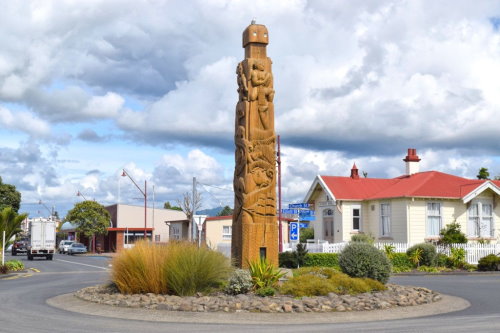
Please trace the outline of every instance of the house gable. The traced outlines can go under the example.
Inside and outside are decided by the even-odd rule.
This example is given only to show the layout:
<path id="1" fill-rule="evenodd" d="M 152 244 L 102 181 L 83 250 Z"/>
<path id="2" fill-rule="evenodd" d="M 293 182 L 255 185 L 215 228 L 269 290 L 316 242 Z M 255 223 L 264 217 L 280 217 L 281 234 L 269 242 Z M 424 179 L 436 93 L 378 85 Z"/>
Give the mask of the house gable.
<path id="1" fill-rule="evenodd" d="M 490 181 L 486 181 L 463 197 L 462 199 L 465 204 L 469 203 L 472 200 L 488 189 L 494 192 L 495 194 L 500 196 L 500 188 L 495 184 Z"/>

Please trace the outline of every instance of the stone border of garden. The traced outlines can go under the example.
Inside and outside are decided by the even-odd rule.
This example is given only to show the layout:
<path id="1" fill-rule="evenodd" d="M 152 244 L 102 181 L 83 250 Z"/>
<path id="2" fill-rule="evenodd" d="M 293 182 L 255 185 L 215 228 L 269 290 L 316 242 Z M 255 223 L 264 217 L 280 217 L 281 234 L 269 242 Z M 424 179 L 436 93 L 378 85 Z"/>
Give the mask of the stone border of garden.
<path id="1" fill-rule="evenodd" d="M 74 295 L 83 300 L 105 305 L 123 307 L 173 311 L 200 312 L 239 312 L 282 313 L 329 312 L 362 311 L 428 304 L 442 300 L 440 294 L 426 288 L 387 284 L 387 290 L 379 292 L 367 293 L 355 295 L 338 295 L 333 293 L 323 296 L 295 298 L 288 296 L 261 297 L 250 293 L 233 296 L 223 294 L 208 296 L 179 297 L 170 295 L 144 294 L 123 295 L 114 288 L 107 286 L 92 286 L 77 291 Z"/>
<path id="2" fill-rule="evenodd" d="M 422 305 L 410 306 L 401 306 L 384 310 L 335 312 L 323 313 L 318 312 L 302 313 L 262 313 L 240 312 L 229 313 L 223 312 L 190 312 L 157 310 L 141 308 L 133 308 L 105 305 L 82 300 L 72 293 L 60 295 L 46 300 L 48 305 L 66 311 L 89 315 L 130 320 L 138 320 L 152 322 L 214 324 L 231 324 L 235 325 L 250 324 L 277 324 L 294 324 L 315 324 L 359 322 L 402 319 L 434 315 L 462 310 L 470 306 L 469 302 L 461 298 L 441 294 L 442 299 L 440 301 Z"/>

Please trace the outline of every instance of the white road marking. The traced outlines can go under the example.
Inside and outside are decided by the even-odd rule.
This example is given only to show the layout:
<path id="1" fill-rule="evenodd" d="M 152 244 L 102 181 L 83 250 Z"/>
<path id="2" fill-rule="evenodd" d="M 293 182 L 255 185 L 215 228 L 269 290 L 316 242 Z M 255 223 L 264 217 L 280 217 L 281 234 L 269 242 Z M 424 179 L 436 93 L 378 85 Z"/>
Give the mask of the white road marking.
<path id="1" fill-rule="evenodd" d="M 109 270 L 107 269 L 109 268 L 103 267 L 92 265 L 70 261 L 59 259 L 55 259 L 58 261 L 66 262 L 68 263 L 80 265 L 91 267 L 97 268 L 105 270 Z"/>

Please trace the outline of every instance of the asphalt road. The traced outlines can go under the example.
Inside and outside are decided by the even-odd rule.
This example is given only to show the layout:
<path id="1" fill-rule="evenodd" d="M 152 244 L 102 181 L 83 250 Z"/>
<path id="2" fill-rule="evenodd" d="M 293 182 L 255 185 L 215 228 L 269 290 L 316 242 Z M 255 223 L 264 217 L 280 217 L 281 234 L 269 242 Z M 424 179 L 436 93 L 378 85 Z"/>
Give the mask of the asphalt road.
<path id="1" fill-rule="evenodd" d="M 262 325 L 258 323 L 258 313 L 255 325 L 244 325 L 165 323 L 118 319 L 86 315 L 54 308 L 46 304 L 46 300 L 55 296 L 68 293 L 87 286 L 106 282 L 109 277 L 109 260 L 101 257 L 87 257 L 56 255 L 52 262 L 41 259 L 29 262 L 24 255 L 16 258 L 23 260 L 26 266 L 40 270 L 40 272 L 31 271 L 23 277 L 0 280 L 0 332 L 179 332 L 262 332 L 483 332 L 500 332 L 500 275 L 420 276 L 402 276 L 393 278 L 391 282 L 402 284 L 424 286 L 451 295 L 466 298 L 472 305 L 463 311 L 421 318 L 400 320 L 337 324 L 293 325 L 288 324 L 276 325 Z"/>

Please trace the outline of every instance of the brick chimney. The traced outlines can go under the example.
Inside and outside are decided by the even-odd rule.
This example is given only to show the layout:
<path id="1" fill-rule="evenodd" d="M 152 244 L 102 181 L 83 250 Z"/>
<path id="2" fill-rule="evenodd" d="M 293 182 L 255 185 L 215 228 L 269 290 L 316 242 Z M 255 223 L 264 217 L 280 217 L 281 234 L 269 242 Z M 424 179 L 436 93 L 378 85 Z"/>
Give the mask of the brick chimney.
<path id="1" fill-rule="evenodd" d="M 416 152 L 416 149 L 412 148 L 408 148 L 408 153 L 405 159 L 402 160 L 406 162 L 406 175 L 410 176 L 411 175 L 419 172 L 419 161 L 421 160 L 418 156 Z"/>
<path id="2" fill-rule="evenodd" d="M 357 168 L 355 163 L 354 162 L 352 169 L 351 168 L 351 173 L 350 177 L 353 179 L 359 179 L 358 168 Z"/>

